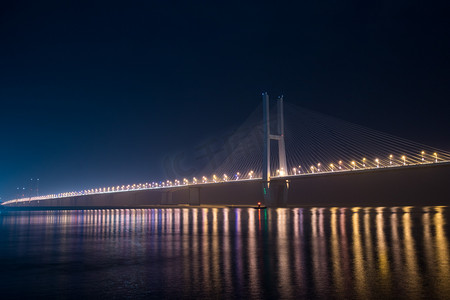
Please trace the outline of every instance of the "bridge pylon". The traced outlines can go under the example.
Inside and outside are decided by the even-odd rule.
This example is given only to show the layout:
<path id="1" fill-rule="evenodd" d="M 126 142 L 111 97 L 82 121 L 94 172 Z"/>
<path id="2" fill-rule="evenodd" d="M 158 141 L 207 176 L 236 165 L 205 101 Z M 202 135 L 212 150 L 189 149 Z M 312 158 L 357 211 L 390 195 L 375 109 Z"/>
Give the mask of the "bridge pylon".
<path id="1" fill-rule="evenodd" d="M 262 177 L 263 181 L 263 192 L 266 205 L 271 206 L 275 205 L 274 200 L 270 187 L 271 170 L 270 165 L 270 144 L 271 140 L 276 140 L 278 144 L 278 148 L 279 168 L 276 175 L 281 176 L 288 174 L 286 159 L 285 143 L 284 136 L 284 125 L 283 96 L 278 97 L 277 104 L 277 134 L 271 134 L 270 129 L 270 119 L 269 96 L 265 91 L 262 95 L 263 101 L 263 134 L 264 144 L 263 171 Z"/>

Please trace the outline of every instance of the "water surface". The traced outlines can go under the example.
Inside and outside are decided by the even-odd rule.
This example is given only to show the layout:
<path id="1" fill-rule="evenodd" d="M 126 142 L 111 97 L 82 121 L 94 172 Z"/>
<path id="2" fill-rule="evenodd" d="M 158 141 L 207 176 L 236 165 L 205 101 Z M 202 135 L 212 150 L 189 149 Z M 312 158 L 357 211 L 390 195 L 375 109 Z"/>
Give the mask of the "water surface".
<path id="1" fill-rule="evenodd" d="M 450 292 L 449 231 L 448 222 L 450 215 L 448 207 L 389 207 L 385 208 L 303 208 L 258 210 L 254 209 L 208 208 L 138 209 L 118 209 L 63 211 L 3 211 L 0 215 L 0 281 L 1 299 L 39 297 L 77 299 L 81 297 L 116 298 L 286 298 L 405 298 L 449 298 Z"/>

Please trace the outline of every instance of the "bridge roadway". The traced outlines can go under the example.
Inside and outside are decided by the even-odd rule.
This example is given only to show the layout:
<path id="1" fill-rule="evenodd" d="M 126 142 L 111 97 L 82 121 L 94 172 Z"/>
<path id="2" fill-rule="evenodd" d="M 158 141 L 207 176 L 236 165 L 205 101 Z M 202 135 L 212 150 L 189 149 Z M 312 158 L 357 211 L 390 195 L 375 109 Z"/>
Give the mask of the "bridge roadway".
<path id="1" fill-rule="evenodd" d="M 3 205 L 10 208 L 39 209 L 127 208 L 158 207 L 167 207 L 232 206 L 239 207 L 256 206 L 258 202 L 274 207 L 322 206 L 326 207 L 333 206 L 339 207 L 346 206 L 408 206 L 413 205 L 429 206 L 450 205 L 450 162 L 443 163 L 342 171 L 338 172 L 327 172 L 271 178 L 270 187 L 270 202 L 264 203 L 262 179 L 243 180 L 201 184 L 175 186 L 171 187 L 114 192 L 66 197 L 62 198 L 15 202 Z"/>

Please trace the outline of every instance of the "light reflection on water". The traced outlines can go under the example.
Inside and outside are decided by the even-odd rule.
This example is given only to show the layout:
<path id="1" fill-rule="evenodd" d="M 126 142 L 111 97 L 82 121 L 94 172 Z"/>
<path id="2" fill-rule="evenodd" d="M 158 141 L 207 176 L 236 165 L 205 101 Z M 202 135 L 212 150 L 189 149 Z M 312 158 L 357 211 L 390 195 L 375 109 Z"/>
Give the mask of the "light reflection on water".
<path id="1" fill-rule="evenodd" d="M 3 212 L 0 216 L 0 265 L 1 269 L 0 286 L 3 297 L 55 297 L 72 298 L 101 296 L 173 298 L 374 298 L 382 297 L 417 298 L 431 297 L 444 299 L 450 295 L 450 271 L 448 233 L 449 210 L 445 207 L 393 207 L 355 208 L 301 208 L 264 210 L 235 208 L 114 209 L 74 211 L 41 211 Z"/>

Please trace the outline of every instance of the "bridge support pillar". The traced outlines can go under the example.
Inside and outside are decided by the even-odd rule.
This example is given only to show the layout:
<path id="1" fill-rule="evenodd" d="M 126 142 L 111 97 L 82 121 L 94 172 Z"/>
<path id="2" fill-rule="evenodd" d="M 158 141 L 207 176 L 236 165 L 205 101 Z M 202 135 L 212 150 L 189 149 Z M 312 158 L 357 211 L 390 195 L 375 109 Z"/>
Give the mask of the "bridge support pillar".
<path id="1" fill-rule="evenodd" d="M 198 187 L 189 187 L 189 205 L 192 206 L 199 206 L 200 204 L 200 188 Z"/>
<path id="2" fill-rule="evenodd" d="M 172 191 L 163 191 L 161 194 L 161 200 L 160 204 L 162 205 L 173 204 L 173 195 Z"/>
<path id="3" fill-rule="evenodd" d="M 283 180 L 281 181 L 271 181 L 269 185 L 270 185 L 270 187 L 267 191 L 269 201 L 265 203 L 267 207 L 287 207 L 288 198 L 289 194 L 289 189 L 290 181 L 288 180 Z"/>
<path id="4" fill-rule="evenodd" d="M 263 100 L 263 134 L 264 144 L 263 165 L 262 176 L 264 201 L 266 206 L 277 206 L 279 201 L 277 200 L 279 197 L 277 191 L 274 196 L 274 191 L 272 191 L 271 181 L 270 154 L 270 144 L 271 140 L 276 140 L 278 143 L 278 149 L 279 167 L 276 176 L 281 176 L 288 175 L 288 172 L 286 160 L 284 133 L 284 121 L 283 100 L 282 96 L 278 98 L 277 108 L 277 116 L 278 134 L 274 135 L 270 134 L 270 121 L 269 98 L 268 94 L 266 92 L 262 94 Z M 287 187 L 285 192 L 282 193 L 286 195 L 286 201 L 282 200 L 281 203 L 287 203 Z M 278 188 L 274 189 L 278 191 Z"/>
<path id="5" fill-rule="evenodd" d="M 269 97 L 267 93 L 262 93 L 263 101 L 263 128 L 264 150 L 262 175 L 263 185 L 263 189 L 264 201 L 267 206 L 271 204 L 270 189 L 270 132 L 269 109 Z"/>

